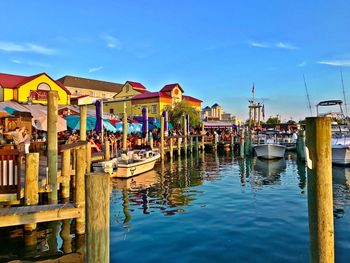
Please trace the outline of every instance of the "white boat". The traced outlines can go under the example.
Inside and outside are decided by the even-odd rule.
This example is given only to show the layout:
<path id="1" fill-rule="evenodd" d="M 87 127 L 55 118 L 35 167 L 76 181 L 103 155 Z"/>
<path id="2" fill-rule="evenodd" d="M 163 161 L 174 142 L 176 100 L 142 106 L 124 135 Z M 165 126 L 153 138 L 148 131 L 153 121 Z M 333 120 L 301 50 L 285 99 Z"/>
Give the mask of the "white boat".
<path id="1" fill-rule="evenodd" d="M 119 178 L 127 178 L 138 175 L 153 169 L 156 162 L 160 157 L 160 153 L 153 151 L 149 151 L 142 150 L 138 151 L 129 151 L 128 154 L 123 154 L 117 158 L 118 162 L 118 168 L 116 172 L 111 176 Z"/>
<path id="2" fill-rule="evenodd" d="M 258 158 L 270 159 L 274 159 L 283 158 L 285 154 L 286 148 L 286 146 L 281 144 L 277 143 L 277 136 L 276 132 L 270 131 L 269 131 L 265 133 L 267 134 L 261 135 L 259 137 L 258 144 L 254 145 L 254 147 L 256 154 Z"/>
<path id="3" fill-rule="evenodd" d="M 254 147 L 256 154 L 258 158 L 271 159 L 283 158 L 285 154 L 286 148 L 286 146 L 274 143 L 269 144 L 267 143 L 265 144 L 255 145 Z"/>

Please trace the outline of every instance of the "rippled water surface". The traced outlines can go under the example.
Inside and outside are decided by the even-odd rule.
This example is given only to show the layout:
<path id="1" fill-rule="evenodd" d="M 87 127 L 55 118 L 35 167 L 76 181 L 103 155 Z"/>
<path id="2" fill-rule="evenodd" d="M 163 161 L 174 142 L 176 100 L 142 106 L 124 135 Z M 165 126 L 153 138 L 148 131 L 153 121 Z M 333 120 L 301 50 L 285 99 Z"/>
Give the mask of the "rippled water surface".
<path id="1" fill-rule="evenodd" d="M 136 177 L 132 179 L 115 181 L 111 199 L 111 262 L 118 262 L 212 262 L 309 262 L 309 251 L 306 173 L 304 164 L 297 161 L 295 155 L 288 155 L 286 159 L 270 162 L 253 159 L 240 160 L 228 154 L 195 154 L 157 164 L 156 170 Z M 336 262 L 350 262 L 350 193 L 349 188 L 350 172 L 349 168 L 334 168 L 334 202 Z"/>
<path id="2" fill-rule="evenodd" d="M 242 160 L 229 154 L 195 153 L 189 156 L 157 163 L 155 170 L 127 180 L 113 180 L 113 189 L 111 195 L 111 219 L 110 242 L 111 262 L 169 263 L 174 262 L 202 262 L 309 262 L 309 249 L 306 170 L 304 164 L 296 160 L 296 156 L 292 154 L 287 155 L 285 160 L 271 161 L 262 161 L 255 158 Z M 38 224 L 38 230 L 31 234 L 23 235 L 23 228 L 8 228 L 0 230 L 0 262 L 18 259 L 31 260 L 59 259 L 65 262 L 76 262 L 84 257 L 84 236 L 74 236 L 74 220 Z M 333 173 L 335 240 L 336 262 L 350 263 L 350 168 L 341 168 L 333 167 Z"/>

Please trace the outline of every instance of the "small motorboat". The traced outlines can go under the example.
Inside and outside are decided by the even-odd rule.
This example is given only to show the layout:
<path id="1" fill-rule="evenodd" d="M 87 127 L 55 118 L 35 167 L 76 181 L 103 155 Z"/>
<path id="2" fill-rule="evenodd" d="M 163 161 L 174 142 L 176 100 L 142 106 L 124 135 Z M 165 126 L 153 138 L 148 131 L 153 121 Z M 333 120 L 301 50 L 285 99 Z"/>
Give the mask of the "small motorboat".
<path id="1" fill-rule="evenodd" d="M 154 151 L 148 150 L 137 150 L 133 151 L 129 151 L 127 154 L 123 154 L 117 158 L 117 164 L 118 170 L 111 176 L 119 178 L 127 178 L 138 175 L 153 169 L 156 162 L 160 157 L 160 153 Z"/>
<path id="2" fill-rule="evenodd" d="M 259 143 L 259 144 L 254 145 L 254 147 L 256 154 L 258 158 L 269 159 L 274 159 L 283 158 L 285 154 L 286 148 L 286 146 L 281 144 L 277 143 L 277 139 L 276 134 L 273 134 L 273 132 L 270 132 L 266 133 L 266 136 L 260 138 Z"/>

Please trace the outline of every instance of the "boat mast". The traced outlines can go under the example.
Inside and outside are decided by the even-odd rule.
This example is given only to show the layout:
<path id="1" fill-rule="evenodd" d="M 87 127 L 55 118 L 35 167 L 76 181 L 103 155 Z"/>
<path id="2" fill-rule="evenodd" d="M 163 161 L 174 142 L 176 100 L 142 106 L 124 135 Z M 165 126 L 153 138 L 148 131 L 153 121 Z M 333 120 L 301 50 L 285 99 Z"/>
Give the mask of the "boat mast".
<path id="1" fill-rule="evenodd" d="M 308 102 L 308 107 L 310 111 L 311 116 L 313 115 L 312 110 L 310 99 L 310 97 L 308 92 L 307 83 L 306 85 L 305 75 L 303 74 L 304 83 L 306 91 L 306 94 Z"/>
<path id="2" fill-rule="evenodd" d="M 341 79 L 342 89 L 344 102 L 345 108 L 346 118 L 348 117 L 347 104 L 345 91 L 343 78 L 342 69 L 341 67 L 340 69 Z"/>

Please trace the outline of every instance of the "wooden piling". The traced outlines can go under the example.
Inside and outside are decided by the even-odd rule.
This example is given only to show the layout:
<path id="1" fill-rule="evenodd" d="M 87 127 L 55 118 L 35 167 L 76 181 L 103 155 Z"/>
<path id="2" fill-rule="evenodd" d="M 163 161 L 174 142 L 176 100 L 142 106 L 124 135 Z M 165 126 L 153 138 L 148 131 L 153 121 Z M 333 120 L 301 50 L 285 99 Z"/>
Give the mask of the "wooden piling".
<path id="1" fill-rule="evenodd" d="M 76 219 L 76 233 L 79 234 L 84 234 L 85 232 L 85 180 L 84 180 L 86 168 L 85 166 L 86 152 L 84 148 L 79 148 L 77 151 L 76 177 L 76 184 L 75 201 L 76 205 L 82 208 L 82 213 L 81 217 Z"/>
<path id="2" fill-rule="evenodd" d="M 308 167 L 308 181 L 307 185 L 308 191 L 308 205 L 310 240 L 310 262 L 316 262 L 327 263 L 334 262 L 334 239 L 333 206 L 332 179 L 332 158 L 331 135 L 331 119 L 326 117 L 311 117 L 306 119 L 306 138 L 307 152 L 306 156 Z"/>
<path id="3" fill-rule="evenodd" d="M 169 142 L 170 157 L 171 158 L 173 158 L 173 139 L 174 138 L 170 137 Z"/>
<path id="4" fill-rule="evenodd" d="M 305 160 L 305 148 L 304 150 L 305 142 L 305 130 L 300 130 L 298 133 L 297 146 L 296 144 L 297 155 L 301 160 Z"/>
<path id="5" fill-rule="evenodd" d="M 39 188 L 38 184 L 39 172 L 39 153 L 28 153 L 27 155 L 26 153 L 25 172 L 26 172 L 25 176 L 25 180 L 24 195 L 25 205 L 37 205 L 39 201 Z M 36 224 L 26 224 L 24 227 L 25 231 L 32 231 L 36 229 Z"/>
<path id="6" fill-rule="evenodd" d="M 86 179 L 86 223 L 87 243 L 87 262 L 109 262 L 109 254 L 110 240 L 109 236 L 110 224 L 110 189 L 110 179 L 108 174 L 102 173 L 97 174 L 87 174 Z"/>
<path id="7" fill-rule="evenodd" d="M 201 133 L 202 136 L 201 141 L 202 147 L 201 145 L 201 150 L 204 151 L 204 145 L 205 141 L 204 143 L 205 133 L 205 127 L 203 122 L 202 121 L 201 128 L 202 128 Z"/>
<path id="8" fill-rule="evenodd" d="M 104 150 L 105 156 L 105 160 L 110 160 L 111 157 L 110 152 L 110 143 L 108 139 L 106 139 L 105 142 L 105 146 Z"/>
<path id="9" fill-rule="evenodd" d="M 183 124 L 184 134 L 184 151 L 186 156 L 187 152 L 187 148 L 188 144 L 187 146 L 188 141 L 187 126 L 188 125 L 187 122 L 186 117 L 187 116 L 183 115 L 183 122 L 184 126 Z"/>
<path id="10" fill-rule="evenodd" d="M 70 150 L 64 150 L 62 153 L 62 158 L 61 177 L 63 178 L 62 183 L 61 194 L 62 192 L 62 198 L 69 202 L 70 190 L 70 177 L 71 173 L 70 154 Z"/>
<path id="11" fill-rule="evenodd" d="M 150 147 L 152 151 L 154 147 L 153 139 L 152 134 L 149 140 L 150 140 Z"/>
<path id="12" fill-rule="evenodd" d="M 189 145 L 190 149 L 190 153 L 194 152 L 193 151 L 193 138 L 190 134 L 188 137 L 190 142 L 190 147 Z"/>
<path id="13" fill-rule="evenodd" d="M 243 158 L 244 158 L 245 152 L 245 136 L 244 129 L 241 129 L 241 133 L 240 144 L 240 157 Z"/>
<path id="14" fill-rule="evenodd" d="M 198 151 L 199 149 L 199 139 L 197 135 L 195 138 L 195 150 Z"/>
<path id="15" fill-rule="evenodd" d="M 60 235 L 62 239 L 62 249 L 65 254 L 73 253 L 72 252 L 72 238 L 70 234 L 70 219 L 64 219 L 66 220 L 62 220 L 61 230 Z"/>
<path id="16" fill-rule="evenodd" d="M 87 129 L 87 105 L 81 105 L 80 108 L 80 140 L 82 141 L 86 141 Z"/>
<path id="17" fill-rule="evenodd" d="M 89 173 L 91 172 L 91 144 L 89 141 L 86 146 L 86 172 Z"/>
<path id="18" fill-rule="evenodd" d="M 165 122 L 164 116 L 161 116 L 160 127 L 161 125 L 160 132 L 161 130 L 160 139 L 160 147 L 161 159 L 164 159 L 164 151 L 165 153 L 164 148 L 164 120 Z"/>
<path id="19" fill-rule="evenodd" d="M 57 189 L 57 171 L 58 169 L 57 164 L 58 160 L 57 156 L 58 152 L 57 124 L 58 120 L 58 92 L 51 89 L 48 93 L 47 116 L 47 155 L 48 175 L 50 187 L 50 191 L 48 196 L 50 204 L 57 204 L 58 200 Z"/>
<path id="20" fill-rule="evenodd" d="M 127 115 L 125 111 L 123 114 L 123 152 L 126 153 L 127 151 Z"/>
<path id="21" fill-rule="evenodd" d="M 182 155 L 181 154 L 181 140 L 182 140 L 181 136 L 178 136 L 177 141 L 177 146 L 178 156 Z"/>

